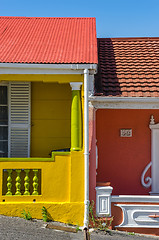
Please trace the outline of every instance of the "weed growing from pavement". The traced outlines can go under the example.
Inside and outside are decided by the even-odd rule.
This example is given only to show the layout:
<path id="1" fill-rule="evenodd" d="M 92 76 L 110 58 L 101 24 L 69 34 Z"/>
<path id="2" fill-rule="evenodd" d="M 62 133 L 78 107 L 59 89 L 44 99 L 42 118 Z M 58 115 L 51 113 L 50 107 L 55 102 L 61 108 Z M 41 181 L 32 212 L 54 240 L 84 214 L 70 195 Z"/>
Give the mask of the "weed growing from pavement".
<path id="1" fill-rule="evenodd" d="M 32 219 L 31 215 L 29 211 L 27 213 L 23 208 L 23 211 L 21 213 L 23 219 L 28 220 L 32 220 Z"/>
<path id="2" fill-rule="evenodd" d="M 76 231 L 79 232 L 77 231 L 82 231 L 79 226 L 79 225 L 76 226 Z"/>
<path id="3" fill-rule="evenodd" d="M 50 221 L 50 218 L 49 218 L 47 209 L 43 206 L 42 209 L 42 218 L 44 222 L 46 222 Z"/>
<path id="4" fill-rule="evenodd" d="M 100 218 L 99 216 L 98 218 L 95 212 L 95 208 L 94 204 L 95 205 L 94 201 L 91 201 L 90 205 L 89 206 L 89 228 L 93 228 L 98 229 L 103 231 L 107 231 L 110 227 L 113 220 L 113 217 L 112 217 L 108 219 L 108 217 L 107 216 Z"/>

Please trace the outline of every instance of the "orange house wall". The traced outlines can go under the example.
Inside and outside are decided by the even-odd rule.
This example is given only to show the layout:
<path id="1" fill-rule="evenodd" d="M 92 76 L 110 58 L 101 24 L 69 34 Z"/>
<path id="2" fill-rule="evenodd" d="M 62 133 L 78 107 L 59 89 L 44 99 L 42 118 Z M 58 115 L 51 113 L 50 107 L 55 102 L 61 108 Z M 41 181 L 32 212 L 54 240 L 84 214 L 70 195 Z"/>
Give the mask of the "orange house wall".
<path id="1" fill-rule="evenodd" d="M 150 117 L 153 113 L 156 123 L 159 122 L 159 110 L 122 109 L 112 109 L 98 109 L 96 112 L 96 129 L 98 152 L 98 161 L 97 178 L 97 182 L 102 182 L 106 181 L 111 182 L 111 186 L 113 187 L 112 195 L 131 194 L 149 194 L 151 188 L 145 189 L 141 184 L 141 175 L 144 169 L 151 160 L 151 132 L 149 126 Z M 120 137 L 120 129 L 126 129 L 131 127 L 132 131 L 132 137 Z M 150 174 L 150 171 L 147 173 Z"/>

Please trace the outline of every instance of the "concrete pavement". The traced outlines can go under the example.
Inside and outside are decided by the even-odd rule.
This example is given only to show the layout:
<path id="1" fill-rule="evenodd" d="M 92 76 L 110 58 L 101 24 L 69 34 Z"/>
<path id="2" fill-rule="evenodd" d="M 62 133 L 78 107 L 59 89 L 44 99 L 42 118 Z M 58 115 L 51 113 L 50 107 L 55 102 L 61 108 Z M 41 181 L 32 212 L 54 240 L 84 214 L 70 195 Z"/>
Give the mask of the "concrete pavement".
<path id="1" fill-rule="evenodd" d="M 84 235 L 82 231 L 80 231 L 77 233 L 70 233 L 46 228 L 46 224 L 42 221 L 33 221 L 28 221 L 20 218 L 12 217 L 8 217 L 0 215 L 0 240 L 84 240 Z M 159 239 L 159 237 L 141 236 L 132 236 L 124 233 L 120 233 L 120 234 L 115 232 L 110 235 L 103 232 L 92 232 L 91 235 L 91 240 L 132 240 L 152 240 Z"/>

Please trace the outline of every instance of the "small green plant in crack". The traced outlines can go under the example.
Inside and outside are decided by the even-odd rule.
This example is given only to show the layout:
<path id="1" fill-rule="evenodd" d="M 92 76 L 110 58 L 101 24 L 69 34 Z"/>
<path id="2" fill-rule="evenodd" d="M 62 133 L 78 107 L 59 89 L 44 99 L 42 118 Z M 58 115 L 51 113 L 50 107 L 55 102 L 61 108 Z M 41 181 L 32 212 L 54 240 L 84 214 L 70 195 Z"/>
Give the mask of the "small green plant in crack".
<path id="1" fill-rule="evenodd" d="M 23 219 L 28 220 L 32 220 L 32 217 L 29 211 L 27 213 L 23 208 L 23 211 L 21 213 Z"/>
<path id="2" fill-rule="evenodd" d="M 128 235 L 135 235 L 135 233 L 133 232 L 128 232 Z"/>
<path id="3" fill-rule="evenodd" d="M 46 222 L 50 221 L 49 215 L 47 210 L 43 205 L 42 210 L 42 218 L 44 222 Z"/>
<path id="4" fill-rule="evenodd" d="M 77 231 L 82 231 L 79 226 L 79 225 L 76 226 L 76 231 L 79 232 Z"/>
<path id="5" fill-rule="evenodd" d="M 98 229 L 104 231 L 108 231 L 108 230 L 110 227 L 112 223 L 113 219 L 113 217 L 112 217 L 108 219 L 108 217 L 106 216 L 102 218 L 98 217 L 97 216 L 95 212 L 95 208 L 94 204 L 95 205 L 94 201 L 91 201 L 90 205 L 89 206 L 89 227 L 92 228 Z"/>

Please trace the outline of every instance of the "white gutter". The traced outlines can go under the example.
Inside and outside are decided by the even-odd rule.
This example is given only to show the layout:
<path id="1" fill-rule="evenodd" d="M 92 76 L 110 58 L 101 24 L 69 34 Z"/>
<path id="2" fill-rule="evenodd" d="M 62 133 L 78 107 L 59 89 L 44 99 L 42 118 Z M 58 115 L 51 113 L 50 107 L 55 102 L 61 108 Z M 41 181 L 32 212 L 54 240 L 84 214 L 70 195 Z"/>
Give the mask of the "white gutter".
<path id="1" fill-rule="evenodd" d="M 85 69 L 89 69 L 93 74 L 96 72 L 97 68 L 97 64 L 42 64 L 22 63 L 0 63 L 0 70 L 1 74 L 83 74 L 83 70 Z"/>
<path id="2" fill-rule="evenodd" d="M 90 70 L 86 69 L 84 71 L 84 151 L 85 169 L 85 175 L 84 173 L 85 179 L 85 198 L 84 205 L 85 203 L 84 220 L 84 228 L 88 229 L 89 217 L 89 110 L 88 97 L 88 93 L 89 75 L 89 71 Z"/>

